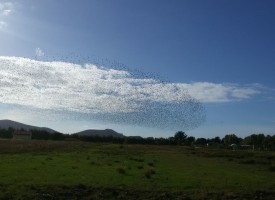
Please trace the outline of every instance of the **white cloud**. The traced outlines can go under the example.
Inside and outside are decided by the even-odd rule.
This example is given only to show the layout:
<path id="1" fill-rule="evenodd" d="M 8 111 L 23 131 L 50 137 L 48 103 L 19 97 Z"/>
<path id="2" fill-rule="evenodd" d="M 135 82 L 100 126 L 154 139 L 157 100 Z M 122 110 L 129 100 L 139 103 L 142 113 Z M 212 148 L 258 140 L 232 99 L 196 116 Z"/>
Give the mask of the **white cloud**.
<path id="1" fill-rule="evenodd" d="M 11 2 L 3 2 L 1 3 L 0 1 L 0 15 L 7 16 L 11 14 L 14 10 L 14 4 Z"/>
<path id="2" fill-rule="evenodd" d="M 14 4 L 11 2 L 0 2 L 0 18 L 1 16 L 0 21 L 0 30 L 6 28 L 7 26 L 7 21 L 4 19 L 8 16 L 13 12 L 14 12 Z"/>
<path id="3" fill-rule="evenodd" d="M 0 29 L 5 29 L 3 28 L 7 27 L 7 23 L 4 21 L 0 21 Z"/>
<path id="4" fill-rule="evenodd" d="M 36 48 L 35 50 L 35 54 L 37 57 L 41 57 L 44 56 L 44 52 L 39 48 Z"/>
<path id="5" fill-rule="evenodd" d="M 211 103 L 218 102 L 237 101 L 251 98 L 254 95 L 260 93 L 255 87 L 242 87 L 238 85 L 219 84 L 204 82 L 200 82 L 188 84 L 184 83 L 163 83 L 157 80 L 148 78 L 135 78 L 128 71 L 109 69 L 89 64 L 83 65 L 61 62 L 47 62 L 37 61 L 25 58 L 13 57 L 0 57 L 0 103 L 15 104 L 43 109 L 64 110 L 83 113 L 125 113 L 139 111 L 147 102 L 168 103 L 182 103 L 190 101 L 194 98 L 198 99 L 199 101 Z"/>
<path id="6" fill-rule="evenodd" d="M 12 11 L 13 10 L 7 9 L 3 11 L 3 15 L 8 16 Z"/>
<path id="7" fill-rule="evenodd" d="M 171 129 L 176 130 L 189 130 L 200 125 L 204 121 L 205 117 L 203 106 L 197 100 L 207 103 L 212 103 L 247 100 L 260 93 L 261 89 L 257 85 L 243 86 L 232 84 L 202 82 L 188 83 L 171 83 L 165 82 L 152 78 L 147 78 L 137 77 L 125 70 L 110 69 L 92 64 L 86 64 L 82 65 L 65 62 L 51 62 L 39 61 L 26 58 L 14 57 L 0 57 L 0 104 L 18 105 L 25 110 L 32 110 L 32 113 L 37 113 L 49 116 L 64 117 L 84 119 L 93 119 L 105 122 Z"/>
<path id="8" fill-rule="evenodd" d="M 238 101 L 248 99 L 255 95 L 261 93 L 258 89 L 257 85 L 245 86 L 241 86 L 237 84 L 228 84 L 224 83 L 216 84 L 218 83 L 200 82 L 195 82 L 197 83 L 185 84 L 179 84 L 180 87 L 186 88 L 191 96 L 199 100 L 200 101 L 208 103 L 226 102 L 233 101 Z"/>

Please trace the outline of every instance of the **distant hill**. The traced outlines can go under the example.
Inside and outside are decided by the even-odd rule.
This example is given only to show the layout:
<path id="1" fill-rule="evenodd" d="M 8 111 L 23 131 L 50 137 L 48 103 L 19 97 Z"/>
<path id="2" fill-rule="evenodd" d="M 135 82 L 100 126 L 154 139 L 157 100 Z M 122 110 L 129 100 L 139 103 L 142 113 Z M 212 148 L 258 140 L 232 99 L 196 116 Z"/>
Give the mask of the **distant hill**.
<path id="1" fill-rule="evenodd" d="M 50 133 L 53 133 L 58 132 L 54 130 L 46 127 L 40 127 L 29 125 L 14 121 L 5 119 L 6 120 L 0 120 L 0 129 L 7 129 L 10 127 L 14 128 L 15 129 L 23 129 L 28 131 L 31 130 L 35 130 L 46 131 Z M 88 129 L 90 130 L 86 130 L 76 133 L 77 134 L 81 136 L 95 136 L 108 137 L 110 136 L 120 138 L 125 137 L 124 135 L 113 130 L 112 129 L 98 130 L 92 129 Z"/>
<path id="2" fill-rule="evenodd" d="M 30 125 L 25 124 L 10 120 L 0 120 L 0 129 L 9 129 L 7 128 L 11 127 L 15 129 L 23 129 L 28 131 L 31 130 L 35 130 L 46 131 L 50 133 L 53 133 L 58 132 L 54 130 L 49 128 L 43 127 L 32 126 Z"/>
<path id="3" fill-rule="evenodd" d="M 93 136 L 108 137 L 113 136 L 111 137 L 116 137 L 121 138 L 126 136 L 122 135 L 124 134 L 118 133 L 115 131 L 111 129 L 100 130 L 90 129 L 88 130 L 86 130 L 76 133 L 77 134 L 80 136 Z"/>

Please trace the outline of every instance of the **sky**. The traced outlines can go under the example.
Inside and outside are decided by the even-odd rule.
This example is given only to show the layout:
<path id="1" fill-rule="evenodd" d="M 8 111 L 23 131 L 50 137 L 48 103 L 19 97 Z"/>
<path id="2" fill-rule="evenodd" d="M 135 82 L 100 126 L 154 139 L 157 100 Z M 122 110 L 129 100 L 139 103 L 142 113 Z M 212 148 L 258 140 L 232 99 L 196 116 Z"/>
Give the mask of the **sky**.
<path id="1" fill-rule="evenodd" d="M 255 133 L 275 134 L 275 2 L 271 0 L 260 1 L 256 0 L 143 0 L 136 1 L 122 0 L 113 1 L 109 0 L 58 0 L 26 0 L 22 1 L 0 0 L 0 119 L 8 119 L 39 126 L 46 126 L 65 133 L 72 133 L 86 129 L 102 129 L 111 128 L 126 135 L 135 135 L 159 137 L 173 136 L 176 131 L 182 130 L 195 137 L 215 137 L 233 133 L 242 137 Z"/>

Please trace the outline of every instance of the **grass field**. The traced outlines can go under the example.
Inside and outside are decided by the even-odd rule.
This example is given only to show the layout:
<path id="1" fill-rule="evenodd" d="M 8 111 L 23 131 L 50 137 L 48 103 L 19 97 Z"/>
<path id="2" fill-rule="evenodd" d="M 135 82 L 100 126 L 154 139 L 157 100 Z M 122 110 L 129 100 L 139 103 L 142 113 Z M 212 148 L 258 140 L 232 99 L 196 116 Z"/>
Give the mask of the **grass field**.
<path id="1" fill-rule="evenodd" d="M 80 142 L 24 141 L 0 140 L 0 199 L 120 199 L 275 199 L 275 153 L 271 152 L 236 151 L 227 150 L 197 149 L 188 147 L 168 146 L 122 145 L 88 143 Z"/>

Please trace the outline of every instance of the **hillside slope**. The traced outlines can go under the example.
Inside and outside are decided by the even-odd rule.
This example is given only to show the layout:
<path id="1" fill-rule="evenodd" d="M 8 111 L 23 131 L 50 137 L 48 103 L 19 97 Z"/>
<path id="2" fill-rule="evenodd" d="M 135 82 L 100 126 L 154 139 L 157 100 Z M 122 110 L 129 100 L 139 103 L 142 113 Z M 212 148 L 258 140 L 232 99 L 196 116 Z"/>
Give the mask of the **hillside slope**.
<path id="1" fill-rule="evenodd" d="M 93 136 L 110 137 L 117 137 L 121 138 L 122 137 L 126 137 L 123 134 L 119 133 L 118 133 L 115 131 L 111 129 L 100 130 L 92 129 L 88 129 L 90 130 L 86 130 L 76 133 L 77 134 L 81 136 Z"/>
<path id="2" fill-rule="evenodd" d="M 0 128 L 3 129 L 9 129 L 7 128 L 11 127 L 15 129 L 23 129 L 28 131 L 31 130 L 35 130 L 46 131 L 50 133 L 53 133 L 58 132 L 54 130 L 46 127 L 41 127 L 33 126 L 29 125 L 14 121 L 5 119 L 6 120 L 0 120 Z"/>

